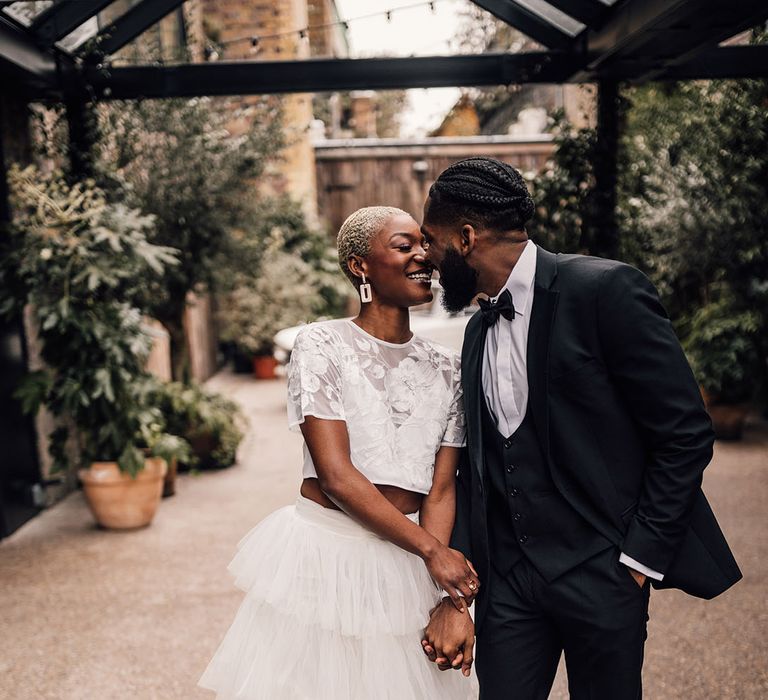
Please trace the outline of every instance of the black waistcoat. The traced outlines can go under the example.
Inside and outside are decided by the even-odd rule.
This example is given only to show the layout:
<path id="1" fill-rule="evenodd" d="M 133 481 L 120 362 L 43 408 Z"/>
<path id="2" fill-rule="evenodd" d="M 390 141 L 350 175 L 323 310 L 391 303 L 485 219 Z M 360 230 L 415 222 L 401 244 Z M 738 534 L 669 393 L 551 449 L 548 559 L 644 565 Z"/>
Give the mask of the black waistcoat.
<path id="1" fill-rule="evenodd" d="M 611 545 L 610 541 L 600 534 L 579 514 L 574 510 L 557 490 L 545 461 L 529 410 L 523 422 L 511 437 L 506 438 L 499 432 L 483 398 L 483 438 L 485 465 L 489 485 L 488 502 L 488 521 L 490 556 L 493 566 L 504 574 L 525 555 L 547 581 L 551 581 Z"/>

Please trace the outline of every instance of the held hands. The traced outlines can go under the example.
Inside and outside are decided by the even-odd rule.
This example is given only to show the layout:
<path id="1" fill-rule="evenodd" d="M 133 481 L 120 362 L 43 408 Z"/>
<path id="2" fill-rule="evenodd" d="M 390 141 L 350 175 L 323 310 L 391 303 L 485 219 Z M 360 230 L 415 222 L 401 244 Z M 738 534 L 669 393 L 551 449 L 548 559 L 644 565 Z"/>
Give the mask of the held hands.
<path id="1" fill-rule="evenodd" d="M 432 554 L 424 559 L 429 572 L 436 583 L 448 594 L 456 609 L 462 613 L 465 609 L 465 600 L 467 605 L 471 604 L 479 589 L 480 585 L 478 576 L 471 563 L 461 553 L 441 544 Z"/>
<path id="2" fill-rule="evenodd" d="M 441 671 L 460 668 L 464 677 L 469 677 L 473 660 L 473 652 L 475 635 L 474 624 L 470 615 L 457 611 L 453 604 L 447 597 L 430 612 L 430 621 L 425 629 L 422 641 L 422 647 L 425 653 L 432 662 L 436 662 Z"/>

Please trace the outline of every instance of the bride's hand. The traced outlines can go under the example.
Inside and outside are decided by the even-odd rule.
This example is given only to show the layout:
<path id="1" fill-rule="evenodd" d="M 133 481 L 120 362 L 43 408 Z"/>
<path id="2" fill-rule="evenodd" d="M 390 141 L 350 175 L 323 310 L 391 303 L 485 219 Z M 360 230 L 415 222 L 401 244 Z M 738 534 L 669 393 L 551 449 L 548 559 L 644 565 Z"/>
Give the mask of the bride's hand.
<path id="1" fill-rule="evenodd" d="M 469 605 L 477 594 L 480 584 L 477 574 L 472 565 L 461 552 L 452 549 L 442 544 L 429 556 L 425 560 L 426 565 L 433 579 L 450 597 L 457 610 L 464 611 L 465 605 Z"/>

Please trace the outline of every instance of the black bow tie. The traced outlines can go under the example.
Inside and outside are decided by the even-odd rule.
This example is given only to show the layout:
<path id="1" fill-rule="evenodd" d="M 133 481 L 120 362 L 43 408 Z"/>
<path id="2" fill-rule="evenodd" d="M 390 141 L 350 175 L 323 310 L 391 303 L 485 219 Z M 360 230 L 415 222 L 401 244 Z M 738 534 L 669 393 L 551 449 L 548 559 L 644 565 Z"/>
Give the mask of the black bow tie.
<path id="1" fill-rule="evenodd" d="M 481 311 L 484 323 L 488 326 L 494 325 L 497 321 L 500 315 L 510 321 L 514 319 L 517 313 L 514 307 L 512 297 L 508 289 L 505 289 L 495 303 L 484 299 L 478 299 L 478 304 Z"/>

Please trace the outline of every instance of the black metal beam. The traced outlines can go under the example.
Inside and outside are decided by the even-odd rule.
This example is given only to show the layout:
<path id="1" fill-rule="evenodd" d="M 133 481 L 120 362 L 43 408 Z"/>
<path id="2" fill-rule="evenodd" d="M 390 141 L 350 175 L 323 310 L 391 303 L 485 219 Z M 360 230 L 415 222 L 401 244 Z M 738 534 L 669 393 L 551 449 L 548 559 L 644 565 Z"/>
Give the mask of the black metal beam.
<path id="1" fill-rule="evenodd" d="M 750 45 L 748 46 L 728 46 L 711 49 L 698 55 L 692 60 L 682 65 L 670 67 L 658 75 L 657 79 L 664 80 L 764 78 L 768 78 L 768 45 Z"/>
<path id="2" fill-rule="evenodd" d="M 547 0 L 548 4 L 556 8 L 565 14 L 592 28 L 596 28 L 600 26 L 609 14 L 610 8 L 598 0 Z"/>
<path id="3" fill-rule="evenodd" d="M 315 92 L 363 89 L 394 89 L 424 87 L 503 85 L 513 83 L 563 83 L 573 71 L 575 59 L 571 54 L 555 52 L 533 52 L 520 54 L 487 54 L 470 56 L 356 59 L 317 59 L 298 61 L 223 62 L 166 66 L 111 67 L 107 71 L 88 66 L 83 72 L 98 99 L 116 99 Z"/>
<path id="4" fill-rule="evenodd" d="M 510 0 L 471 0 L 474 4 L 490 13 L 499 19 L 512 26 L 544 46 L 552 49 L 565 50 L 573 49 L 575 43 L 573 38 L 528 9 Z"/>
<path id="5" fill-rule="evenodd" d="M 30 31 L 38 42 L 46 46 L 51 46 L 74 30 L 107 6 L 115 0 L 63 0 L 54 4 L 38 16 L 31 25 Z"/>
<path id="6" fill-rule="evenodd" d="M 575 81 L 616 74 L 622 71 L 610 68 L 612 63 L 636 62 L 633 74 L 635 79 L 652 79 L 661 74 L 670 66 L 686 64 L 701 52 L 745 29 L 755 26 L 768 18 L 768 4 L 761 0 L 731 0 L 727 3 L 717 0 L 645 0 L 620 3 L 610 14 L 601 29 L 586 31 L 586 48 L 591 57 L 588 73 L 575 75 Z M 645 64 L 652 66 L 645 73 L 637 72 Z"/>
<path id="7" fill-rule="evenodd" d="M 143 0 L 120 16 L 100 31 L 98 35 L 84 45 L 78 52 L 82 56 L 87 58 L 91 57 L 99 59 L 113 54 L 144 32 L 178 7 L 183 4 L 184 0 Z"/>
<path id="8" fill-rule="evenodd" d="M 54 56 L 41 50 L 31 42 L 29 36 L 11 21 L 0 14 L 0 81 L 6 90 L 9 86 L 22 93 L 46 93 L 56 88 L 57 66 Z"/>

